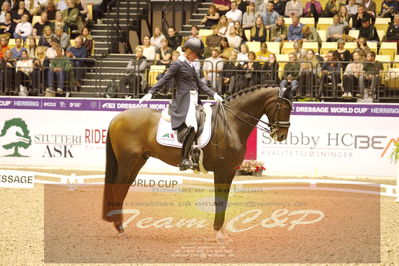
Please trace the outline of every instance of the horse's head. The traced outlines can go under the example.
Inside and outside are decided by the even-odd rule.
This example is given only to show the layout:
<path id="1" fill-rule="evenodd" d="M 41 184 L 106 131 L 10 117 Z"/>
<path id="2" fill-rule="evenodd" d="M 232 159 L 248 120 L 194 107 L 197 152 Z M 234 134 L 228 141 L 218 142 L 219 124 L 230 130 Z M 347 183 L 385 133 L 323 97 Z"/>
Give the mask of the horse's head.
<path id="1" fill-rule="evenodd" d="M 266 113 L 269 119 L 270 135 L 274 140 L 281 141 L 285 140 L 287 138 L 288 132 L 290 125 L 290 121 L 289 123 L 291 113 L 293 106 L 292 100 L 291 89 L 283 88 L 279 90 L 279 92 L 275 101 L 275 105 L 270 109 L 270 107 L 266 110 L 272 110 Z"/>

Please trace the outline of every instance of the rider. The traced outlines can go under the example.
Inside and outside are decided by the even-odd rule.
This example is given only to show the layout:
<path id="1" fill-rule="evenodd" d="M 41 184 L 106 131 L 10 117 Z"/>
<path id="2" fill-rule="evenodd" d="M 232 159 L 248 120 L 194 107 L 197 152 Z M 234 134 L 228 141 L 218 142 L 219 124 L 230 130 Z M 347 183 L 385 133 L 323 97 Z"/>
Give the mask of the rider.
<path id="1" fill-rule="evenodd" d="M 177 131 L 178 140 L 183 143 L 182 152 L 182 160 L 179 166 L 181 171 L 189 169 L 194 165 L 189 159 L 189 156 L 196 132 L 197 124 L 195 116 L 195 107 L 190 104 L 194 100 L 196 104 L 201 104 L 198 95 L 198 89 L 210 96 L 212 96 L 215 101 L 222 102 L 223 98 L 208 87 L 198 76 L 193 64 L 194 60 L 201 58 L 204 50 L 204 46 L 201 40 L 194 38 L 190 38 L 185 43 L 183 47 L 184 55 L 179 57 L 175 62 L 172 62 L 167 72 L 149 91 L 149 92 L 140 99 L 139 103 L 151 99 L 153 94 L 155 93 L 172 78 L 174 77 L 177 89 L 175 98 L 173 98 L 170 106 L 172 111 L 171 118 L 172 129 Z"/>

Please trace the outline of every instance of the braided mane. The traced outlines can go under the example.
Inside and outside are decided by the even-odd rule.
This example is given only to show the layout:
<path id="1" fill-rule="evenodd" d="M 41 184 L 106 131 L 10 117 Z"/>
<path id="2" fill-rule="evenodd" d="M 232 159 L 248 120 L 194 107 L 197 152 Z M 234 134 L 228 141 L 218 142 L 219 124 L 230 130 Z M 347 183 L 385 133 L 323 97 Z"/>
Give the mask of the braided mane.
<path id="1" fill-rule="evenodd" d="M 227 98 L 226 97 L 225 102 L 230 102 L 236 98 L 238 98 L 243 95 L 253 91 L 262 89 L 266 89 L 267 87 L 260 85 L 254 85 L 256 86 L 252 86 L 239 91 L 231 95 Z"/>

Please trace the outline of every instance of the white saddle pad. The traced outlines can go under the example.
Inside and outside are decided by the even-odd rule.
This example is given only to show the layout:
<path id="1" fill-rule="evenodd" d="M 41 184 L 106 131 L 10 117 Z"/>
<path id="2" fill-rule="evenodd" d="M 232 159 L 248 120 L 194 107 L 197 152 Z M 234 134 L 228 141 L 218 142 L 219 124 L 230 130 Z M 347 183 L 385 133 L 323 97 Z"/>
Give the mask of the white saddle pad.
<path id="1" fill-rule="evenodd" d="M 156 139 L 158 143 L 162 145 L 171 147 L 182 148 L 182 144 L 177 139 L 177 131 L 172 129 L 170 118 L 168 114 L 168 109 L 165 109 L 162 113 L 159 122 L 158 126 Z M 202 132 L 197 141 L 198 145 L 194 143 L 193 148 L 201 148 L 207 145 L 210 139 L 211 135 L 211 130 L 212 110 L 210 102 L 203 105 L 206 116 L 205 119 L 203 132 Z"/>

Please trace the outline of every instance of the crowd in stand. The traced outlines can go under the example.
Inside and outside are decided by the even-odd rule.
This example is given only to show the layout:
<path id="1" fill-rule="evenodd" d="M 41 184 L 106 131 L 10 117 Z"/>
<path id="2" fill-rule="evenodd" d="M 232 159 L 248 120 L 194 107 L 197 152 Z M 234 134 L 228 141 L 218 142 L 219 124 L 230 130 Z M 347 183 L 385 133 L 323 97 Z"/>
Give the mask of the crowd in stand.
<path id="1" fill-rule="evenodd" d="M 324 7 L 316 0 L 311 0 L 303 6 L 301 1 L 265 0 L 244 1 L 214 0 L 207 13 L 201 21 L 205 28 L 213 31 L 205 40 L 205 63 L 197 62 L 196 68 L 199 74 L 210 86 L 221 94 L 230 94 L 248 86 L 264 83 L 283 87 L 291 86 L 297 96 L 323 96 L 325 87 L 330 86 L 341 91 L 340 95 L 344 98 L 360 98 L 373 96 L 375 91 L 382 64 L 376 62 L 376 53 L 370 50 L 368 43 L 381 41 L 374 24 L 377 17 L 390 17 L 392 22 L 385 33 L 384 41 L 399 42 L 399 2 L 395 0 L 385 0 L 381 5 L 381 12 L 377 15 L 376 4 L 373 0 L 329 0 Z M 158 27 L 151 36 L 145 36 L 140 47 L 140 60 L 147 60 L 147 70 L 151 64 L 169 66 L 172 56 L 176 52 L 175 61 L 182 52 L 181 48 L 187 38 L 201 38 L 198 27 L 193 25 L 190 36 L 183 37 L 171 26 L 164 35 Z M 323 17 L 333 17 L 333 24 L 327 28 L 326 42 L 337 42 L 337 48 L 321 56 L 316 49 L 301 49 L 304 42 L 318 42 L 320 47 L 322 41 L 316 28 L 318 20 Z M 289 61 L 281 70 L 274 54 L 268 50 L 267 42 L 280 42 L 282 47 L 284 42 L 294 42 L 294 50 L 289 55 Z M 300 23 L 300 17 L 314 17 L 315 25 L 311 26 Z M 261 49 L 255 52 L 250 50 L 246 42 L 261 42 Z M 357 41 L 357 48 L 351 52 L 345 49 L 345 42 Z M 130 76 L 135 79 L 132 84 L 139 84 L 144 88 L 145 79 L 143 75 L 138 79 L 134 74 Z M 354 37 L 347 33 L 352 29 L 359 30 L 359 35 Z M 323 82 L 317 82 L 317 93 L 309 91 L 316 85 L 316 79 Z M 127 89 L 128 80 L 124 80 L 122 91 Z M 291 25 L 285 25 L 287 18 L 293 21 Z M 141 64 L 141 70 L 145 70 L 145 64 Z"/>
<path id="2" fill-rule="evenodd" d="M 42 83 L 47 87 L 46 91 L 51 94 L 64 92 L 66 84 L 69 88 L 80 89 L 84 72 L 83 67 L 90 63 L 86 59 L 92 55 L 93 47 L 93 40 L 88 27 L 90 23 L 97 20 L 105 10 L 108 1 L 70 0 L 9 0 L 0 2 L 1 7 L 0 18 L 0 59 L 2 64 L 1 85 L 7 95 L 37 95 Z M 93 13 L 89 13 L 88 5 L 92 5 Z"/>

